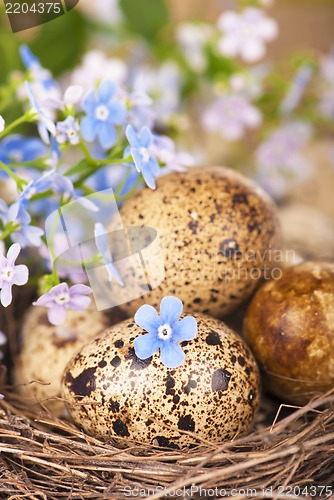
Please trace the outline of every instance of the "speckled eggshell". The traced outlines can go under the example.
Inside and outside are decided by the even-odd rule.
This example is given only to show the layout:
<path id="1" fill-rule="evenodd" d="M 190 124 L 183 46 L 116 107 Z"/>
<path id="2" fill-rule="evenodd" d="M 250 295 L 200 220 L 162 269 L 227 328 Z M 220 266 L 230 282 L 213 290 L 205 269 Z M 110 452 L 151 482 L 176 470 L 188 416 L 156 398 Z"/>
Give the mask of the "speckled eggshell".
<path id="1" fill-rule="evenodd" d="M 286 401 L 296 404 L 306 404 L 311 398 L 322 394 L 334 387 L 334 263 L 313 261 L 303 263 L 285 270 L 281 279 L 266 282 L 256 293 L 249 306 L 244 323 L 244 332 L 246 340 L 251 347 L 265 375 L 264 380 L 271 392 Z"/>
<path id="2" fill-rule="evenodd" d="M 268 196 L 250 180 L 234 171 L 221 167 L 192 168 L 186 173 L 173 173 L 158 179 L 156 191 L 146 188 L 142 189 L 132 198 L 125 202 L 121 210 L 122 221 L 125 227 L 134 226 L 148 226 L 157 229 L 164 257 L 165 277 L 159 286 L 141 297 L 122 306 L 129 316 L 134 315 L 141 304 L 148 303 L 157 308 L 163 296 L 176 295 L 184 302 L 185 311 L 205 313 L 220 318 L 231 312 L 252 295 L 261 278 L 261 269 L 265 266 L 269 269 L 278 265 L 270 259 L 270 254 L 281 246 L 281 235 L 275 207 Z M 131 283 L 131 268 L 123 277 L 126 283 Z M 143 274 L 143 287 L 145 281 Z"/>
<path id="3" fill-rule="evenodd" d="M 105 313 L 98 312 L 92 304 L 87 310 L 79 312 L 67 310 L 66 320 L 62 326 L 54 326 L 48 321 L 46 309 L 41 307 L 31 307 L 25 315 L 23 326 L 20 336 L 20 351 L 15 361 L 13 377 L 18 390 L 24 398 L 30 399 L 31 402 L 40 401 L 56 416 L 63 416 L 65 408 L 63 402 L 56 399 L 61 397 L 61 381 L 64 369 L 70 359 L 85 343 L 89 342 L 106 328 L 124 319 L 125 315 L 115 308 Z"/>
<path id="4" fill-rule="evenodd" d="M 158 352 L 143 362 L 137 358 L 132 347 L 134 339 L 145 332 L 131 320 L 125 321 L 106 331 L 104 335 L 85 346 L 69 363 L 64 373 L 62 393 L 70 413 L 77 425 L 90 434 L 106 440 L 112 439 L 123 445 L 138 442 L 181 448 L 202 440 L 217 442 L 227 440 L 246 432 L 250 429 L 258 403 L 260 390 L 257 366 L 249 349 L 241 338 L 220 321 L 203 315 L 195 315 L 198 322 L 198 336 L 193 341 L 181 343 L 186 355 L 185 363 L 176 369 L 169 369 L 162 363 Z"/>

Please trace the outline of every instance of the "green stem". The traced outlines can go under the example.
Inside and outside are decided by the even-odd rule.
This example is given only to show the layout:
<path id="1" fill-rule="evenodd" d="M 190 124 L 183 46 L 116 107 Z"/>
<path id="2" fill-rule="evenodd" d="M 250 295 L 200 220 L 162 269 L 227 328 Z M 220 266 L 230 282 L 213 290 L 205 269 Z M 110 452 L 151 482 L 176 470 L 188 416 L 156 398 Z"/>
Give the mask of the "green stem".
<path id="1" fill-rule="evenodd" d="M 23 168 L 21 169 L 28 168 L 32 168 L 39 171 L 43 172 L 46 168 L 50 168 L 50 166 L 46 164 L 30 162 L 23 162 L 21 163 L 11 163 L 12 167 L 18 169 Z"/>
<path id="2" fill-rule="evenodd" d="M 0 133 L 0 139 L 8 135 L 12 130 L 21 125 L 27 122 L 30 122 L 31 120 L 31 111 L 29 111 L 22 116 L 12 122 L 11 124 L 7 125 L 2 133 Z"/>
<path id="3" fill-rule="evenodd" d="M 98 167 L 110 165 L 119 165 L 132 161 L 132 156 L 129 156 L 125 158 L 108 159 L 108 158 L 104 160 L 97 160 L 96 163 Z"/>
<path id="4" fill-rule="evenodd" d="M 79 145 L 84 154 L 86 159 L 89 164 L 95 167 L 96 166 L 96 162 L 94 158 L 92 156 L 89 150 L 86 145 L 83 141 L 80 141 Z"/>
<path id="5" fill-rule="evenodd" d="M 99 256 L 97 254 L 89 259 L 80 261 L 69 261 L 60 259 L 56 262 L 59 264 L 67 266 L 75 266 L 82 265 L 86 266 L 92 264 L 102 263 L 103 262 Z"/>
<path id="6" fill-rule="evenodd" d="M 107 160 L 109 159 L 96 161 L 94 165 L 96 168 L 92 171 L 87 172 L 80 177 L 74 184 L 75 189 L 76 188 L 81 187 L 82 183 L 83 183 L 100 168 L 104 166 L 111 165 L 121 165 L 130 161 L 131 161 L 132 157 L 128 156 L 130 157 L 120 159 L 112 160 Z"/>
<path id="7" fill-rule="evenodd" d="M 13 224 L 15 223 L 10 222 L 6 227 L 3 232 L 2 232 L 0 236 L 0 240 L 5 240 L 6 237 L 10 235 L 14 232 L 20 227 L 18 224 Z"/>
<path id="8" fill-rule="evenodd" d="M 24 188 L 27 184 L 27 181 L 24 180 L 19 177 L 12 171 L 10 167 L 9 167 L 4 163 L 0 160 L 0 169 L 4 170 L 16 183 L 18 187 L 20 190 Z"/>
<path id="9" fill-rule="evenodd" d="M 52 273 L 53 279 L 53 286 L 59 285 L 60 281 L 57 271 L 56 266 L 57 265 L 53 264 L 53 269 Z"/>

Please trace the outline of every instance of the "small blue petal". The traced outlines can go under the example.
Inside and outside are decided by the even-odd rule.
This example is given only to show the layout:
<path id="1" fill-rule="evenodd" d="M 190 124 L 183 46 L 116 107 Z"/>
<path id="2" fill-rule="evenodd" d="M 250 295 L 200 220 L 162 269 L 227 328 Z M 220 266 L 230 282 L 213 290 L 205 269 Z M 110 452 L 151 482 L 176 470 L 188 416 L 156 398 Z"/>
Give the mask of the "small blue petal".
<path id="1" fill-rule="evenodd" d="M 183 303 L 178 297 L 168 296 L 163 298 L 160 304 L 160 315 L 162 324 L 166 323 L 172 326 L 178 321 L 183 309 Z"/>
<path id="2" fill-rule="evenodd" d="M 134 348 L 136 356 L 140 359 L 144 360 L 152 356 L 159 348 L 161 343 L 154 334 L 149 333 L 138 337 L 134 340 Z"/>
<path id="3" fill-rule="evenodd" d="M 132 156 L 133 157 L 137 172 L 141 172 L 143 169 L 143 165 L 144 167 L 142 156 L 138 148 L 131 148 L 131 152 Z"/>
<path id="4" fill-rule="evenodd" d="M 147 148 L 152 144 L 153 140 L 153 136 L 151 132 L 148 127 L 143 127 L 140 133 L 140 139 L 141 147 L 143 147 Z"/>
<path id="5" fill-rule="evenodd" d="M 119 125 L 124 123 L 126 116 L 126 109 L 125 105 L 121 102 L 113 102 L 108 105 L 109 113 L 109 122 L 115 124 Z"/>
<path id="6" fill-rule="evenodd" d="M 148 187 L 152 189 L 156 189 L 156 185 L 154 176 L 148 165 L 147 164 L 143 166 L 142 173 L 144 180 Z"/>
<path id="7" fill-rule="evenodd" d="M 103 256 L 104 256 L 110 253 L 108 238 L 105 228 L 102 223 L 98 222 L 97 222 L 94 227 L 94 233 L 96 245 L 98 250 L 101 254 Z"/>
<path id="8" fill-rule="evenodd" d="M 54 190 L 57 192 L 64 193 L 72 194 L 74 190 L 74 187 L 72 181 L 68 178 L 56 172 L 53 177 Z"/>
<path id="9" fill-rule="evenodd" d="M 166 367 L 171 368 L 176 368 L 181 365 L 182 365 L 185 359 L 185 354 L 179 344 L 175 342 L 171 341 L 163 341 L 160 346 L 160 352 L 161 360 Z"/>
<path id="10" fill-rule="evenodd" d="M 83 138 L 89 142 L 91 142 L 95 140 L 96 136 L 96 126 L 95 121 L 88 117 L 84 117 L 82 121 L 81 122 L 81 131 Z"/>
<path id="11" fill-rule="evenodd" d="M 123 280 L 115 265 L 110 261 L 108 262 L 106 258 L 105 260 L 105 264 L 108 274 L 110 282 L 111 280 L 112 282 L 113 278 L 116 280 L 121 287 L 124 287 L 125 285 Z"/>
<path id="12" fill-rule="evenodd" d="M 23 63 L 27 69 L 31 69 L 34 66 L 40 66 L 40 63 L 38 59 L 31 51 L 27 45 L 22 45 L 19 50 L 21 58 Z"/>
<path id="13" fill-rule="evenodd" d="M 99 86 L 97 93 L 100 102 L 104 103 L 105 104 L 109 102 L 111 98 L 115 95 L 117 88 L 117 87 L 114 82 L 113 82 L 109 80 L 104 80 Z"/>
<path id="14" fill-rule="evenodd" d="M 113 146 L 114 146 L 117 140 L 117 134 L 115 129 L 114 126 L 107 122 L 100 122 L 97 126 L 96 131 L 97 129 L 97 135 L 101 146 L 105 149 L 109 149 Z"/>
<path id="15" fill-rule="evenodd" d="M 156 176 L 159 174 L 160 168 L 158 163 L 156 159 L 152 157 L 150 157 L 148 164 L 148 166 L 150 169 L 153 175 Z"/>
<path id="16" fill-rule="evenodd" d="M 197 335 L 197 322 L 195 318 L 191 316 L 187 316 L 178 322 L 173 325 L 173 340 L 180 342 L 183 341 L 189 341 L 194 339 Z"/>
<path id="17" fill-rule="evenodd" d="M 132 125 L 128 125 L 126 129 L 126 136 L 130 144 L 133 148 L 140 148 L 141 146 L 139 139 Z"/>
<path id="18" fill-rule="evenodd" d="M 96 97 L 93 91 L 91 91 L 85 98 L 82 103 L 82 108 L 86 113 L 90 115 L 94 115 L 95 111 L 96 106 L 97 108 L 98 103 L 96 99 Z"/>
<path id="19" fill-rule="evenodd" d="M 161 325 L 161 320 L 160 320 L 156 311 L 152 306 L 146 304 L 140 307 L 136 313 L 134 317 L 135 322 L 142 328 L 151 333 L 156 335 L 158 327 Z"/>

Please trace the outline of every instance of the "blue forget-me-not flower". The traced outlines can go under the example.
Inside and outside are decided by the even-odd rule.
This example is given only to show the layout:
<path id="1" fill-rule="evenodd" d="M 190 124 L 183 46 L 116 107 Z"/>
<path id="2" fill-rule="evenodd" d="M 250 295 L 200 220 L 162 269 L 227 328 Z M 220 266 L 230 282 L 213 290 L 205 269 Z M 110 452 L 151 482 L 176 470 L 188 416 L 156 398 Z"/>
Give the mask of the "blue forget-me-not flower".
<path id="1" fill-rule="evenodd" d="M 150 147 L 152 146 L 154 138 L 150 130 L 146 127 L 142 128 L 138 136 L 131 125 L 128 125 L 126 131 L 126 136 L 130 144 L 130 148 L 125 151 L 125 156 L 129 153 L 132 155 L 137 171 L 142 173 L 144 179 L 147 185 L 152 189 L 156 189 L 155 178 L 159 172 L 159 164 L 155 157 L 153 157 L 150 151 Z"/>
<path id="2" fill-rule="evenodd" d="M 163 298 L 160 304 L 160 317 L 152 306 L 148 305 L 144 305 L 139 308 L 134 318 L 136 323 L 150 333 L 137 337 L 134 341 L 134 347 L 136 356 L 140 359 L 146 359 L 152 356 L 158 350 L 160 350 L 161 361 L 169 368 L 175 368 L 181 365 L 185 359 L 185 354 L 178 342 L 193 340 L 197 334 L 197 324 L 196 319 L 192 316 L 187 316 L 180 320 L 179 319 L 183 309 L 183 304 L 181 300 L 176 297 L 168 296 Z"/>
<path id="3" fill-rule="evenodd" d="M 32 304 L 35 306 L 42 306 L 48 308 L 48 318 L 51 324 L 58 325 L 62 324 L 65 320 L 66 316 L 66 310 L 71 309 L 77 311 L 83 311 L 91 304 L 91 298 L 86 296 L 92 293 L 92 289 L 86 285 L 80 284 L 76 284 L 70 287 L 69 287 L 67 283 L 60 283 L 54 287 L 48 292 L 41 296 L 37 301 Z"/>
<path id="4" fill-rule="evenodd" d="M 15 262 L 21 250 L 20 244 L 14 243 L 9 249 L 6 257 L 0 253 L 0 286 L 1 290 L 0 297 L 1 304 L 6 307 L 12 303 L 12 286 L 17 285 L 21 286 L 27 283 L 29 274 L 27 266 L 22 264 L 20 265 L 15 265 Z"/>
<path id="5" fill-rule="evenodd" d="M 31 162 L 47 154 L 47 149 L 43 142 L 37 138 L 26 138 L 18 133 L 4 139 L 0 144 L 0 161 L 7 165 L 14 163 L 18 164 L 27 162 Z M 1 170 L 0 171 L 0 178 L 5 177 L 9 177 L 7 173 Z"/>
<path id="6" fill-rule="evenodd" d="M 79 133 L 80 127 L 78 122 L 73 116 L 69 116 L 63 121 L 58 121 L 56 125 L 56 139 L 58 143 L 62 144 L 68 142 L 72 145 L 77 145 L 80 141 Z"/>
<path id="7" fill-rule="evenodd" d="M 81 131 L 83 138 L 89 142 L 93 142 L 96 138 L 104 149 L 109 149 L 116 143 L 117 137 L 116 125 L 120 125 L 124 123 L 126 116 L 126 108 L 124 103 L 116 99 L 117 87 L 113 82 L 108 80 L 102 82 L 96 92 L 90 92 L 83 101 L 82 106 L 87 115 L 81 120 Z"/>

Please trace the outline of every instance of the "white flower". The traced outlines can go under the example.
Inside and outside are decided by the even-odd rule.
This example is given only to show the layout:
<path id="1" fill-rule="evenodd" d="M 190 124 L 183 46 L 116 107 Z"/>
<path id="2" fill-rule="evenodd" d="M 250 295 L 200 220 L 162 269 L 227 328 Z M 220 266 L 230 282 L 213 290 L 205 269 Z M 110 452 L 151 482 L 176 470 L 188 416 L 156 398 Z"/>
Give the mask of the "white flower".
<path id="1" fill-rule="evenodd" d="M 178 42 L 190 67 L 195 71 L 200 72 L 204 70 L 207 64 L 204 49 L 205 45 L 209 40 L 214 32 L 210 25 L 202 23 L 198 24 L 187 22 L 179 25 L 177 29 L 176 36 Z"/>
<path id="2" fill-rule="evenodd" d="M 98 50 L 94 50 L 86 53 L 83 58 L 81 65 L 76 68 L 72 73 L 70 79 L 73 85 L 77 85 L 82 86 L 85 92 L 89 91 L 95 88 L 98 83 L 103 80 L 111 80 L 118 84 L 124 84 L 127 78 L 128 74 L 127 66 L 121 59 L 115 58 L 108 59 L 104 53 Z"/>
<path id="3" fill-rule="evenodd" d="M 258 182 L 276 199 L 282 198 L 292 187 L 308 178 L 312 171 L 312 165 L 303 153 L 303 149 L 306 145 L 310 137 L 311 131 L 310 127 L 305 122 L 290 122 L 274 131 L 258 148 L 255 153 L 257 173 L 256 174 Z"/>
<path id="4" fill-rule="evenodd" d="M 44 110 L 50 113 L 54 113 L 55 110 L 63 109 L 67 106 L 73 106 L 76 104 L 80 103 L 84 94 L 84 90 L 82 86 L 78 85 L 70 85 L 64 92 L 63 96 L 60 95 L 57 97 L 45 99 L 41 104 Z"/>
<path id="5" fill-rule="evenodd" d="M 227 11 L 220 16 L 218 23 L 219 28 L 223 31 L 223 36 L 219 43 L 219 48 L 221 53 L 229 57 L 235 57 L 240 56 L 245 62 L 254 62 L 262 58 L 265 54 L 265 43 L 274 39 L 278 33 L 278 26 L 276 21 L 266 16 L 262 10 L 254 7 L 249 7 L 240 14 L 233 11 Z"/>
<path id="6" fill-rule="evenodd" d="M 61 122 L 57 122 L 56 127 L 57 131 L 56 138 L 57 142 L 61 144 L 68 142 L 73 145 L 77 145 L 80 140 L 79 135 L 80 127 L 78 121 L 74 117 L 70 115 L 65 120 Z"/>
<path id="7" fill-rule="evenodd" d="M 147 94 L 154 99 L 152 101 L 154 111 L 156 112 L 158 121 L 164 123 L 179 109 L 180 101 L 181 77 L 179 67 L 172 61 L 165 61 L 158 69 L 154 69 L 146 67 L 140 67 L 139 71 L 135 74 L 133 86 L 135 93 Z"/>
<path id="8" fill-rule="evenodd" d="M 263 79 L 267 76 L 268 72 L 268 68 L 265 64 L 260 64 L 241 73 L 236 73 L 231 76 L 228 83 L 232 93 L 235 94 L 241 94 L 250 99 L 256 99 L 262 95 L 263 91 Z"/>
<path id="9" fill-rule="evenodd" d="M 203 125 L 205 129 L 211 132 L 218 132 L 226 139 L 230 141 L 235 141 L 242 138 L 247 128 L 255 128 L 260 125 L 262 118 L 260 111 L 256 108 L 242 95 L 227 95 L 222 96 L 213 103 L 204 113 L 202 120 Z"/>
<path id="10" fill-rule="evenodd" d="M 194 158 L 189 153 L 183 152 L 177 152 L 176 147 L 174 141 L 170 138 L 166 136 L 153 135 L 153 142 L 150 147 L 150 153 L 155 157 L 162 163 L 167 167 L 161 172 L 166 173 L 172 171 L 184 172 L 187 171 L 187 167 L 192 167 L 195 163 Z"/>
<path id="11" fill-rule="evenodd" d="M 79 85 L 72 85 L 68 87 L 64 93 L 64 103 L 67 105 L 72 105 L 76 104 L 80 102 L 82 97 L 83 97 L 84 92 L 83 88 Z"/>
<path id="12" fill-rule="evenodd" d="M 118 0 L 80 0 L 78 7 L 84 11 L 90 17 L 109 24 L 114 25 L 121 20 L 121 13 Z"/>
<path id="13" fill-rule="evenodd" d="M 4 130 L 5 126 L 5 121 L 3 117 L 2 116 L 1 114 L 0 117 L 0 132 L 1 134 Z"/>

